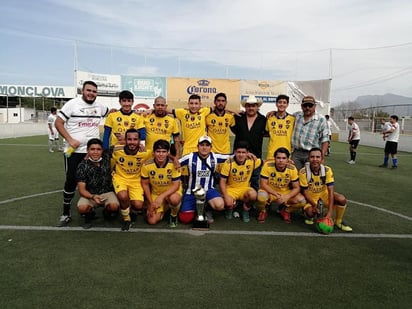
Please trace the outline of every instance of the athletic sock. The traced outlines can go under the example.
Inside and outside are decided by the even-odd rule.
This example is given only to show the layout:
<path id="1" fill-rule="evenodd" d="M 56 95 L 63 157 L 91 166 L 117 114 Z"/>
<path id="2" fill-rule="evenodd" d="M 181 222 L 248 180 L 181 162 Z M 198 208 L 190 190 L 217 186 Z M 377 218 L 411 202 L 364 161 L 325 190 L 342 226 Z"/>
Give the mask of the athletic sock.
<path id="1" fill-rule="evenodd" d="M 69 192 L 63 191 L 63 215 L 65 215 L 70 216 L 71 212 L 71 202 L 74 197 L 75 193 L 76 192 Z"/>
<path id="2" fill-rule="evenodd" d="M 125 209 L 120 209 L 120 212 L 122 216 L 123 221 L 131 221 L 130 214 L 130 207 L 129 207 Z"/>
<path id="3" fill-rule="evenodd" d="M 384 157 L 384 165 L 387 166 L 388 165 L 389 157 Z"/>
<path id="4" fill-rule="evenodd" d="M 336 224 L 340 224 L 342 222 L 344 214 L 346 209 L 346 205 L 342 206 L 338 205 L 337 204 L 335 209 L 336 211 L 336 218 L 335 222 Z"/>
<path id="5" fill-rule="evenodd" d="M 392 160 L 392 164 L 393 166 L 397 166 L 398 162 L 398 159 L 397 158 L 393 158 Z"/>

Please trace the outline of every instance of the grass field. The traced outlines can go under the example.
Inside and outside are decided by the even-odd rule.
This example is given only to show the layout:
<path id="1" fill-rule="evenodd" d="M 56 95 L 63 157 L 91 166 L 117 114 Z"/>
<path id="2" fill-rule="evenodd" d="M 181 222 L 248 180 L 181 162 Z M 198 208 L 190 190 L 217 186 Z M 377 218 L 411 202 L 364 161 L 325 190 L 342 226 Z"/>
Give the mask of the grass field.
<path id="1" fill-rule="evenodd" d="M 47 136 L 27 138 L 0 139 L 0 165 L 1 175 L 0 198 L 0 308 L 277 308 L 409 308 L 412 301 L 411 287 L 412 281 L 412 218 L 411 197 L 412 153 L 399 153 L 399 168 L 395 170 L 378 168 L 382 161 L 382 149 L 360 146 L 356 166 L 344 163 L 348 158 L 347 144 L 333 143 L 331 156 L 326 161 L 335 171 L 336 191 L 344 194 L 349 201 L 345 219 L 355 230 L 349 234 L 337 231 L 327 236 L 319 235 L 298 216 L 293 217 L 293 224 L 284 224 L 273 211 L 265 224 L 259 224 L 254 220 L 247 224 L 237 220 L 227 221 L 218 213 L 208 233 L 191 232 L 190 227 L 181 225 L 175 230 L 168 229 L 165 221 L 151 228 L 139 216 L 137 225 L 128 233 L 120 232 L 120 221 L 105 222 L 100 218 L 95 220 L 93 229 L 85 231 L 79 226 L 82 222 L 73 208 L 73 221 L 69 229 L 54 228 L 61 211 L 61 189 L 64 181 L 62 153 L 47 153 Z"/>

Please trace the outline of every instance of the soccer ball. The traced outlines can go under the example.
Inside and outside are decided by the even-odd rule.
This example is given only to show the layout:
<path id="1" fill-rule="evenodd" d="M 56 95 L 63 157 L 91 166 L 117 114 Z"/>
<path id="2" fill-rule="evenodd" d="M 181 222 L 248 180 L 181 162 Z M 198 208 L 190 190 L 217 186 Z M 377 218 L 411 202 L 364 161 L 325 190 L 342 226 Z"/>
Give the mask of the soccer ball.
<path id="1" fill-rule="evenodd" d="M 318 231 L 319 232 L 323 234 L 329 234 L 332 232 L 333 232 L 334 227 L 334 223 L 332 219 L 327 217 L 323 217 L 325 218 L 320 218 L 316 220 L 316 227 Z"/>

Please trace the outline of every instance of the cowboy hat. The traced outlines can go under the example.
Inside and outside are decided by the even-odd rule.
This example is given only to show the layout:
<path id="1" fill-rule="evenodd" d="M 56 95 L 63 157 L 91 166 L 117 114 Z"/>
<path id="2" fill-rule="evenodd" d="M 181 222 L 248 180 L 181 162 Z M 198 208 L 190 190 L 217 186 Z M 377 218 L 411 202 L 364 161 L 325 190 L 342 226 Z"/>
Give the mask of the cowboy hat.
<path id="1" fill-rule="evenodd" d="M 257 104 L 259 108 L 263 103 L 264 102 L 260 99 L 257 99 L 254 95 L 250 95 L 246 100 L 242 100 L 241 103 L 241 104 L 244 108 L 246 104 Z"/>

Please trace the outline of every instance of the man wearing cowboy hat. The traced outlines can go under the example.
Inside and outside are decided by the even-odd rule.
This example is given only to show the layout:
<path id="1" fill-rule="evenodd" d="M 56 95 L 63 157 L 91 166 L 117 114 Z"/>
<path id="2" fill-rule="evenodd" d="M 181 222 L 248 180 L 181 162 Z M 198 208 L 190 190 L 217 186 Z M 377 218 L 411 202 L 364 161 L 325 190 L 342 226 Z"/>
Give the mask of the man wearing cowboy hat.
<path id="1" fill-rule="evenodd" d="M 235 116 L 235 125 L 231 129 L 235 136 L 234 144 L 236 145 L 239 141 L 246 141 L 249 145 L 249 151 L 254 154 L 258 158 L 262 158 L 262 153 L 263 137 L 268 134 L 265 129 L 266 127 L 266 117 L 259 113 L 259 107 L 263 104 L 262 100 L 258 99 L 253 95 L 251 95 L 245 100 L 241 101 L 241 105 L 245 108 L 245 113 Z M 251 180 L 251 186 L 257 191 L 259 187 L 259 179 L 260 170 L 255 170 Z"/>

